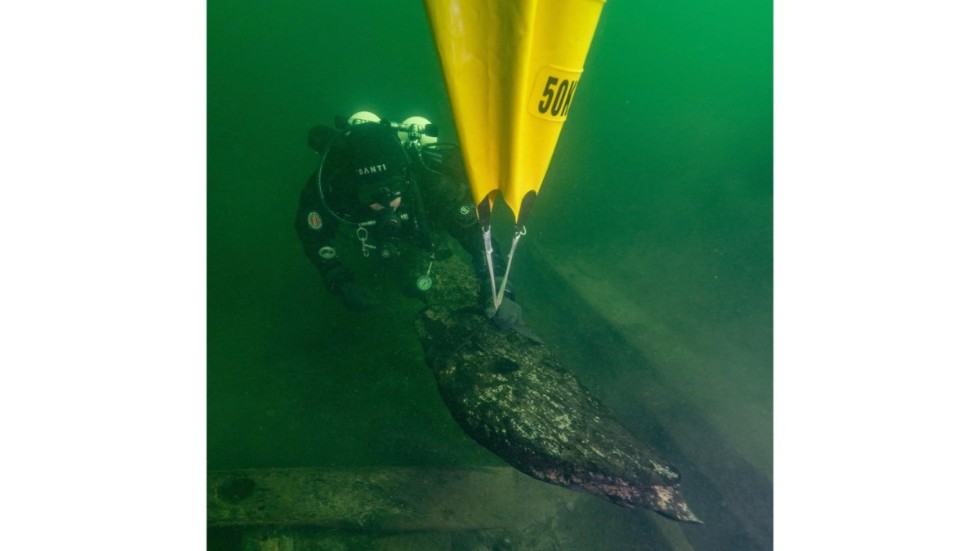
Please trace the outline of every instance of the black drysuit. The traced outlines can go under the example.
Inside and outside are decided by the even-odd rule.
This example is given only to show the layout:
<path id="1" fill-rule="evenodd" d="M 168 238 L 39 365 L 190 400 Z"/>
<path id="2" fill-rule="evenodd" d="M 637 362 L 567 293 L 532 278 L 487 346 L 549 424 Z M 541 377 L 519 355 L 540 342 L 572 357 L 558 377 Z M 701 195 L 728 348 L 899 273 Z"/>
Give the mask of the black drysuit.
<path id="1" fill-rule="evenodd" d="M 319 272 L 327 288 L 336 294 L 355 279 L 350 263 L 368 261 L 380 266 L 375 269 L 393 271 L 402 290 L 414 295 L 415 280 L 404 267 L 415 265 L 415 272 L 423 272 L 426 260 L 447 250 L 438 241 L 445 232 L 454 237 L 473 258 L 476 275 L 482 280 L 487 280 L 483 239 L 466 183 L 458 148 L 440 144 L 407 151 L 405 170 L 406 182 L 401 191 L 401 203 L 393 214 L 398 218 L 398 229 L 392 229 L 377 219 L 380 214 L 359 203 L 356 190 L 357 181 L 346 163 L 344 141 L 350 133 L 335 138 L 321 164 L 309 179 L 301 194 L 294 224 L 306 255 Z M 496 269 L 503 267 L 495 250 L 494 263 Z"/>

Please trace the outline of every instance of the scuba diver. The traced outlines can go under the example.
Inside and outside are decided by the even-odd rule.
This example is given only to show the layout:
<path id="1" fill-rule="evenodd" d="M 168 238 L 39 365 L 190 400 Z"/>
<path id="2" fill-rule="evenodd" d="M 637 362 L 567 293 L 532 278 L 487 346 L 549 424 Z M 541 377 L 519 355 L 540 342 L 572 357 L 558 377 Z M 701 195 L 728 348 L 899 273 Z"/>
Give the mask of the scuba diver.
<path id="1" fill-rule="evenodd" d="M 307 257 L 317 269 L 326 288 L 351 311 L 363 311 L 378 305 L 378 300 L 358 282 L 352 263 L 394 279 L 403 294 L 428 302 L 434 282 L 433 265 L 452 254 L 445 237 L 452 236 L 472 258 L 473 277 L 479 278 L 481 306 L 498 327 L 509 329 L 521 325 L 521 310 L 510 287 L 500 308 L 493 311 L 483 238 L 469 191 L 457 145 L 438 143 L 436 126 L 423 117 L 411 117 L 400 123 L 385 122 L 373 113 L 363 111 L 336 121 L 337 130 L 323 125 L 310 129 L 308 143 L 320 156 L 320 163 L 302 191 L 294 225 Z M 502 273 L 499 252 L 493 255 L 495 273 Z"/>

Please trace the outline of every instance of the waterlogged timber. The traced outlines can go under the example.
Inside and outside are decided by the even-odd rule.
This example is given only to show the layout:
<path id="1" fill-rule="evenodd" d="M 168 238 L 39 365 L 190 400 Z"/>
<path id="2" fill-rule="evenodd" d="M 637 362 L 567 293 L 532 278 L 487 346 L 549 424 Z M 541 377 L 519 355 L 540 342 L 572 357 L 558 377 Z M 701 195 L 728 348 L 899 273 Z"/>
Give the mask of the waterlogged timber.
<path id="1" fill-rule="evenodd" d="M 470 437 L 521 471 L 543 481 L 597 495 L 621 506 L 647 508 L 679 521 L 700 523 L 679 491 L 680 474 L 659 457 L 648 445 L 632 436 L 598 400 L 573 375 L 562 367 L 546 346 L 518 332 L 500 330 L 477 309 L 458 307 L 476 292 L 464 264 L 450 261 L 442 265 L 442 300 L 433 301 L 416 319 L 416 330 L 443 399 L 455 420 Z"/>

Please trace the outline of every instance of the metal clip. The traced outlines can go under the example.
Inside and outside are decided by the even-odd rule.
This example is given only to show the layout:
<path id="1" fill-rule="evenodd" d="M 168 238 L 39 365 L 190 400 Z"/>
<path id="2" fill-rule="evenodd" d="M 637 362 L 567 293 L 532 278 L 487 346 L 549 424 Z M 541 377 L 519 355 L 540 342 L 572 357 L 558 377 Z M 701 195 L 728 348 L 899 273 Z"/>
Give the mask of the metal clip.
<path id="1" fill-rule="evenodd" d="M 356 231 L 356 235 L 361 244 L 362 249 L 362 253 L 364 257 L 369 257 L 370 249 L 374 249 L 377 247 L 367 243 L 368 235 L 368 230 L 363 226 L 359 226 Z"/>

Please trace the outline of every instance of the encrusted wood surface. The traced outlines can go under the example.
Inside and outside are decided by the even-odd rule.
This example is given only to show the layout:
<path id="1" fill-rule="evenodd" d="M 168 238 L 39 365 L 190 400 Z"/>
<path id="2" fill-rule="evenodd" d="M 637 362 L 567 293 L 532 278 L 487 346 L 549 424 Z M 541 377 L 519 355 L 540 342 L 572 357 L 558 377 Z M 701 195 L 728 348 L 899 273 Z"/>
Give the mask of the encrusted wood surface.
<path id="1" fill-rule="evenodd" d="M 624 506 L 647 508 L 674 519 L 689 522 L 700 522 L 689 508 L 679 490 L 680 474 L 647 445 L 627 432 L 607 409 L 569 372 L 562 367 L 546 347 L 516 332 L 499 330 L 482 315 L 471 311 L 431 307 L 420 313 L 416 325 L 429 365 L 433 369 L 443 399 L 454 418 L 469 436 L 519 470 L 546 482 L 588 492 Z"/>
<path id="2" fill-rule="evenodd" d="M 489 320 L 478 305 L 476 281 L 471 268 L 456 255 L 439 264 L 441 294 L 433 295 L 416 320 L 416 331 L 443 399 L 455 420 L 470 437 L 521 471 L 543 481 L 595 494 L 621 506 L 647 508 L 679 521 L 700 523 L 679 491 L 680 474 L 645 443 L 631 435 L 576 377 L 561 366 L 547 346 L 514 330 L 502 330 Z"/>

